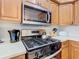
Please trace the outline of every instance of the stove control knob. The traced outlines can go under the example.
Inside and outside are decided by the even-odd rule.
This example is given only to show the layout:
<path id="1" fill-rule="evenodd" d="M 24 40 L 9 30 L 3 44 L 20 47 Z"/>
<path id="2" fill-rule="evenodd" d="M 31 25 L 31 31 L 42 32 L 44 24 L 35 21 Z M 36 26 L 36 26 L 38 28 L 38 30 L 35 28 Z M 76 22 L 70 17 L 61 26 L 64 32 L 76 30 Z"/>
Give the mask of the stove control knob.
<path id="1" fill-rule="evenodd" d="M 37 53 L 36 51 L 35 56 L 38 57 L 38 52 Z"/>

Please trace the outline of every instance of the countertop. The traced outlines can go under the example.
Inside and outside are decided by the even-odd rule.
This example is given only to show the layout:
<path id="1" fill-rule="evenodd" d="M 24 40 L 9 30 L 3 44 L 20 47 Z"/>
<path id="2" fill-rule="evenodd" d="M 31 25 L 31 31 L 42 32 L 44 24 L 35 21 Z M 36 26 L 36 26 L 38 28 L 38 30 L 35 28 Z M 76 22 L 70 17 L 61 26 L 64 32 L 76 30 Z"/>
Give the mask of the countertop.
<path id="1" fill-rule="evenodd" d="M 20 42 L 12 43 L 4 43 L 0 44 L 0 59 L 9 59 L 13 57 L 20 56 L 18 55 L 26 54 L 27 51 L 26 50 L 22 42 L 23 41 L 18 41 Z M 77 36 L 72 36 L 74 37 L 70 36 L 72 37 L 68 36 L 58 36 L 54 37 L 51 37 L 59 40 L 61 40 L 61 42 L 68 40 L 70 40 L 79 41 L 79 37 Z"/>
<path id="2" fill-rule="evenodd" d="M 19 42 L 13 43 L 4 43 L 0 44 L 0 59 L 9 59 L 13 57 L 21 55 L 26 53 L 26 50 L 22 42 L 20 40 Z"/>

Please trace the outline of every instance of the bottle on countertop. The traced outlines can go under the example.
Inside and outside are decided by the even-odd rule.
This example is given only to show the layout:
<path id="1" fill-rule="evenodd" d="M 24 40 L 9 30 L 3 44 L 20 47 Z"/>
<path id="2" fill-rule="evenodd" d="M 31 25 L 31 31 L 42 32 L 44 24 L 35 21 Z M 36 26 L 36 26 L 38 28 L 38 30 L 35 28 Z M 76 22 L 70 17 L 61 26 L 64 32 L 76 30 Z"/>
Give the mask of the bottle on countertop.
<path id="1" fill-rule="evenodd" d="M 57 33 L 58 29 L 57 28 L 53 28 L 52 33 L 51 31 L 51 36 L 55 37 L 56 35 L 57 37 Z"/>

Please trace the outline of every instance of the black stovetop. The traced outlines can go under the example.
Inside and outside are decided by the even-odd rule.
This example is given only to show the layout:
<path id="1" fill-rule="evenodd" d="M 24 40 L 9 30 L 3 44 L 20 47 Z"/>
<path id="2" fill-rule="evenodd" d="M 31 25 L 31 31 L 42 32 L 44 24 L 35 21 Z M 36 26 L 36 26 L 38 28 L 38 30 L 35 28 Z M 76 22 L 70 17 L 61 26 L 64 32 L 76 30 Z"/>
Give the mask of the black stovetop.
<path id="1" fill-rule="evenodd" d="M 24 37 L 23 36 L 22 41 L 28 51 L 41 48 L 55 43 L 60 42 L 59 40 L 50 38 L 45 39 L 32 37 Z"/>

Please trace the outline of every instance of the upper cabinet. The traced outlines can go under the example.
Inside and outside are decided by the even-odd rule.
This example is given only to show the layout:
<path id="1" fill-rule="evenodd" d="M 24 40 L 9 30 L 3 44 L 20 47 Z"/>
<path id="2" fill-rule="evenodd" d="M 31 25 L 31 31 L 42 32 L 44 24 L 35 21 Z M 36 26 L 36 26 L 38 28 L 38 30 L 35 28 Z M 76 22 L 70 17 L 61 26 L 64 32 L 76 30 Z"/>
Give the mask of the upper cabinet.
<path id="1" fill-rule="evenodd" d="M 49 2 L 46 0 L 26 0 L 26 2 L 30 2 L 31 3 L 36 4 L 43 7 L 47 9 L 49 8 Z"/>
<path id="2" fill-rule="evenodd" d="M 24 0 L 27 2 L 34 3 L 32 4 L 37 4 L 38 2 L 38 0 Z"/>
<path id="3" fill-rule="evenodd" d="M 25 0 L 27 3 L 27 1 L 34 4 L 38 5 L 47 9 L 51 9 L 50 10 L 52 14 L 51 19 L 52 24 L 55 24 L 58 25 L 56 24 L 61 25 L 68 25 L 75 24 L 79 24 L 79 1 L 77 1 L 73 4 L 60 4 L 60 5 L 55 2 L 53 2 L 45 0 Z M 6 21 L 19 22 L 20 24 L 21 20 L 21 5 L 22 1 L 20 0 L 0 0 L 0 19 L 4 21 L 5 19 Z M 74 1 L 72 0 L 53 0 L 55 1 L 59 1 L 63 2 L 70 1 Z"/>
<path id="4" fill-rule="evenodd" d="M 47 9 L 49 8 L 49 1 L 45 0 L 38 0 L 38 4 L 43 7 Z"/>
<path id="5" fill-rule="evenodd" d="M 75 16 L 74 14 L 75 17 L 74 24 L 79 24 L 79 1 L 78 1 L 76 2 L 75 3 L 75 7 L 74 5 L 75 9 Z"/>
<path id="6" fill-rule="evenodd" d="M 0 17 L 2 20 L 6 20 L 13 21 L 20 22 L 21 18 L 21 0 L 0 0 Z"/>
<path id="7" fill-rule="evenodd" d="M 71 25 L 73 22 L 73 16 L 74 18 L 73 13 L 73 5 L 71 4 L 65 4 L 67 5 L 63 4 L 65 5 L 60 5 L 59 8 L 59 24 L 62 25 Z"/>
<path id="8" fill-rule="evenodd" d="M 75 0 L 56 0 L 61 3 L 73 2 Z"/>
<path id="9" fill-rule="evenodd" d="M 52 0 L 50 1 L 54 1 L 60 4 L 65 3 L 72 3 L 76 1 L 77 0 Z"/>
<path id="10" fill-rule="evenodd" d="M 74 24 L 79 25 L 79 1 L 77 0 L 50 0 L 56 2 L 56 5 L 55 3 L 53 4 L 52 2 L 52 8 L 51 6 L 52 10 L 52 14 L 53 14 L 52 18 L 52 22 L 53 24 L 64 25 L 70 25 Z M 58 6 L 57 4 L 58 2 Z M 57 11 L 58 9 L 58 13 Z M 54 7 L 53 8 L 53 6 L 54 6 Z"/>
<path id="11" fill-rule="evenodd" d="M 58 4 L 57 4 L 53 2 L 51 2 L 51 13 L 52 11 L 51 17 L 52 15 L 51 20 L 52 24 L 56 24 L 55 25 L 59 24 L 58 15 Z"/>

